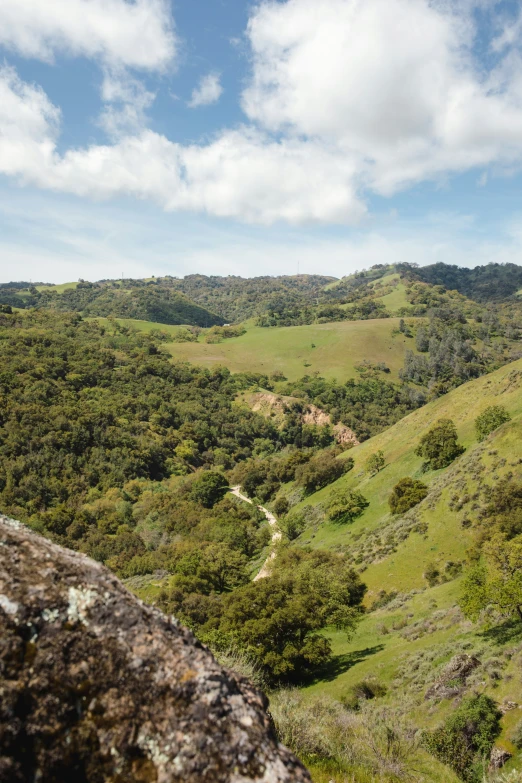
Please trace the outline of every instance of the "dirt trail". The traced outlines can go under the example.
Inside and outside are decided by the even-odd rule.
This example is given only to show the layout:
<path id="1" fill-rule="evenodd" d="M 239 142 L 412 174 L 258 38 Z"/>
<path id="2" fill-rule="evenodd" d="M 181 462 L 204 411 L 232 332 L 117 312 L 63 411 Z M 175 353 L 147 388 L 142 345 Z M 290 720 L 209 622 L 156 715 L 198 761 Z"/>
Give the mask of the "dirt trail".
<path id="1" fill-rule="evenodd" d="M 267 509 L 260 505 L 256 507 L 263 512 L 269 524 L 272 531 L 271 542 L 273 548 L 282 538 L 282 532 L 274 515 Z M 271 566 L 277 555 L 276 549 L 272 549 L 260 570 L 253 581 L 268 577 L 271 571 Z M 252 500 L 241 493 L 241 488 L 239 485 L 231 488 L 230 492 L 243 501 L 253 504 Z"/>

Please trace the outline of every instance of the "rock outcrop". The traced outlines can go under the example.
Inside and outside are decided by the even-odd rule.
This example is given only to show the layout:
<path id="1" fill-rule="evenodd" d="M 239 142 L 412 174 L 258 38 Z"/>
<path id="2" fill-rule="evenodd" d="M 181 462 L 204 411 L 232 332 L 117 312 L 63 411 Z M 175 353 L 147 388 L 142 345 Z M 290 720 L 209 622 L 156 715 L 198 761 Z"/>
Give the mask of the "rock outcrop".
<path id="1" fill-rule="evenodd" d="M 299 762 L 278 742 L 266 712 L 266 699 L 251 684 L 219 666 L 208 650 L 174 620 L 136 600 L 108 570 L 88 558 L 55 545 L 17 523 L 0 516 L 0 782 L 37 781 L 41 783 L 139 783 L 223 783 L 302 783 L 311 780 Z"/>
<path id="2" fill-rule="evenodd" d="M 443 669 L 439 678 L 425 693 L 425 699 L 433 699 L 440 700 L 457 696 L 465 685 L 467 679 L 480 665 L 480 661 L 476 658 L 463 653 L 454 656 Z"/>

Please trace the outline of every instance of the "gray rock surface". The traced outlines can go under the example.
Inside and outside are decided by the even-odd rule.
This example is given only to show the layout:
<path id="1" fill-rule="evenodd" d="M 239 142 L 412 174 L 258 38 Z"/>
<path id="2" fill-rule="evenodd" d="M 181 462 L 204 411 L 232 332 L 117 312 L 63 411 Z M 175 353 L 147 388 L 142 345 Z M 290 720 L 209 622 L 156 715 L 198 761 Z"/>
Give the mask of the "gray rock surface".
<path id="1" fill-rule="evenodd" d="M 311 781 L 306 770 L 277 740 L 266 712 L 266 698 L 249 683 L 218 665 L 208 650 L 174 620 L 136 600 L 106 568 L 83 556 L 57 546 L 23 526 L 0 516 L 0 782 L 37 781 L 41 783 L 99 783 L 170 782 L 199 783 L 294 783 Z"/>

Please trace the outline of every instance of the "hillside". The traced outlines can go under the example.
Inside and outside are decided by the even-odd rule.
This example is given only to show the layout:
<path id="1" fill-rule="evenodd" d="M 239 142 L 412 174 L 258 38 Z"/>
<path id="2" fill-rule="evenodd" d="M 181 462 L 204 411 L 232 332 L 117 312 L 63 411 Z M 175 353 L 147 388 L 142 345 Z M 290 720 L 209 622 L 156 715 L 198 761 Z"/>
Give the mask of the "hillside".
<path id="1" fill-rule="evenodd" d="M 0 288 L 0 303 L 24 309 L 32 307 L 51 309 L 61 312 L 76 312 L 86 317 L 117 317 L 142 320 L 169 325 L 179 325 L 183 324 L 207 327 L 224 323 L 222 318 L 188 299 L 182 294 L 169 288 L 156 285 L 154 281 L 107 281 L 93 284 L 81 281 L 77 283 L 68 283 L 57 286 L 32 286 L 28 289 Z"/>
<path id="2" fill-rule="evenodd" d="M 335 656 L 330 666 L 304 692 L 308 698 L 347 698 L 359 683 L 377 681 L 389 692 L 377 702 L 418 725 L 433 727 L 451 710 L 453 696 L 472 693 L 474 688 L 492 697 L 498 703 L 522 703 L 522 688 L 519 678 L 522 644 L 522 625 L 497 619 L 489 630 L 466 620 L 457 605 L 462 589 L 462 572 L 469 568 L 470 551 L 479 537 L 491 491 L 505 480 L 522 483 L 522 360 L 461 387 L 405 417 L 394 426 L 338 457 L 354 459 L 354 468 L 342 478 L 295 505 L 288 516 L 299 515 L 307 527 L 291 544 L 331 549 L 350 557 L 369 587 L 365 602 L 373 611 L 365 617 L 354 640 L 348 642 L 341 632 L 330 631 Z M 466 451 L 446 469 L 422 473 L 422 459 L 413 453 L 420 438 L 439 418 L 451 417 Z M 324 519 L 329 500 L 339 488 L 358 490 L 369 500 L 369 507 L 351 524 L 331 523 Z M 424 698 L 429 687 L 443 677 L 444 668 L 457 654 L 475 656 L 481 665 L 467 681 L 454 685 L 454 695 Z M 410 511 L 398 517 L 391 515 L 387 500 L 394 485 L 406 475 L 421 480 L 429 486 L 429 495 Z M 478 444 L 474 420 L 488 405 L 503 405 L 512 418 Z M 507 769 L 515 766 L 520 752 L 511 739 L 520 719 L 518 710 L 507 708 L 502 723 L 501 746 L 514 756 Z M 382 449 L 387 465 L 371 478 L 365 468 L 367 458 Z M 426 780 L 458 780 L 449 773 L 433 773 Z M 295 497 L 295 487 L 288 485 L 278 496 Z"/>
<path id="3" fill-rule="evenodd" d="M 360 555 L 366 566 L 365 579 L 370 589 L 369 597 L 385 582 L 388 589 L 408 590 L 425 586 L 423 574 L 428 560 L 443 565 L 444 558 L 461 560 L 473 537 L 473 529 L 461 526 L 462 520 L 470 515 L 469 502 L 464 505 L 451 500 L 452 495 L 471 496 L 479 489 L 484 492 L 484 476 L 498 477 L 511 470 L 519 474 L 518 461 L 522 451 L 522 359 L 466 384 L 410 414 L 385 431 L 344 454 L 354 460 L 354 468 L 345 477 L 303 500 L 294 508 L 319 519 L 330 497 L 340 486 L 358 490 L 371 499 L 368 509 L 351 526 L 316 522 L 302 534 L 300 541 L 315 546 L 333 547 L 337 550 L 347 549 L 356 560 Z M 421 472 L 422 458 L 415 456 L 414 451 L 421 436 L 440 418 L 450 418 L 455 422 L 461 443 L 466 447 L 466 452 L 446 470 L 425 473 Z M 410 526 L 428 527 L 426 533 L 410 535 L 400 544 L 403 533 L 389 510 L 388 497 L 394 485 L 404 476 L 420 477 L 430 487 L 430 495 L 411 512 Z M 475 419 L 487 406 L 500 403 L 505 406 L 513 420 L 494 433 L 486 443 L 478 444 L 474 428 Z M 369 456 L 379 450 L 383 451 L 387 466 L 371 478 L 365 471 L 365 463 Z M 377 541 L 388 538 L 391 542 L 382 547 Z M 497 450 L 499 455 L 489 455 L 490 450 Z M 494 448 L 490 448 L 490 440 L 495 442 Z M 502 467 L 498 465 L 504 458 L 505 463 Z"/>
<path id="4" fill-rule="evenodd" d="M 434 285 L 442 285 L 449 289 L 458 291 L 468 297 L 478 302 L 489 302 L 510 300 L 522 286 L 522 267 L 516 264 L 510 263 L 503 264 L 491 263 L 485 266 L 478 266 L 472 269 L 439 263 L 412 269 L 399 264 L 399 268 L 415 279 Z"/>
<path id="5" fill-rule="evenodd" d="M 356 366 L 370 359 L 375 363 L 382 362 L 389 368 L 391 377 L 397 379 L 399 371 L 403 365 L 406 350 L 414 347 L 413 340 L 398 331 L 399 319 L 380 319 L 309 325 L 272 329 L 247 325 L 247 332 L 239 337 L 226 340 L 218 344 L 207 344 L 201 341 L 188 343 L 172 343 L 166 345 L 174 359 L 188 361 L 209 368 L 221 365 L 228 367 L 232 372 L 259 372 L 268 374 L 279 372 L 291 380 L 316 372 L 327 378 L 336 378 L 343 381 L 356 376 Z"/>

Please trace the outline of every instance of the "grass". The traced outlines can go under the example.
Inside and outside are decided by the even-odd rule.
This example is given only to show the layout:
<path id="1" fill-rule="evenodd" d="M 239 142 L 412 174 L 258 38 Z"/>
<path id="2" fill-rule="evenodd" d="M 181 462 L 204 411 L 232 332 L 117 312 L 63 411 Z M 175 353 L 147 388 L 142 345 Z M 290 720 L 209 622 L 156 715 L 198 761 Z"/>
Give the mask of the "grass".
<path id="1" fill-rule="evenodd" d="M 122 326 L 148 333 L 154 330 L 160 331 L 172 335 L 176 335 L 182 328 L 189 328 L 188 326 L 180 325 L 172 325 L 136 319 L 116 318 L 114 320 Z M 90 317 L 85 320 L 95 320 L 101 323 L 108 320 L 108 319 L 101 317 Z"/>
<path id="2" fill-rule="evenodd" d="M 79 282 L 70 282 L 56 285 L 42 286 L 36 286 L 36 288 L 39 292 L 46 291 L 54 291 L 59 294 L 62 294 L 64 291 L 77 288 Z"/>
<path id="3" fill-rule="evenodd" d="M 166 344 L 174 359 L 186 361 L 205 366 L 225 365 L 233 372 L 253 371 L 269 374 L 278 369 L 291 381 L 316 371 L 327 378 L 343 381 L 356 376 L 355 366 L 368 359 L 368 346 L 371 346 L 371 358 L 373 362 L 384 362 L 390 369 L 390 377 L 396 379 L 403 364 L 406 349 L 414 349 L 414 341 L 401 334 L 392 334 L 398 327 L 399 319 L 384 319 L 333 323 L 272 329 L 251 326 L 244 335 L 213 345 L 202 343 Z"/>
<path id="4" fill-rule="evenodd" d="M 449 508 L 452 494 L 476 491 L 484 481 L 484 474 L 476 471 L 476 461 L 485 466 L 485 475 L 498 476 L 512 469 L 511 464 L 522 458 L 522 359 L 457 389 L 414 412 L 389 429 L 350 451 L 355 463 L 354 469 L 336 482 L 302 501 L 296 508 L 301 510 L 307 506 L 324 506 L 333 491 L 341 485 L 360 490 L 371 502 L 364 514 L 351 525 L 340 525 L 329 522 L 307 528 L 298 541 L 312 546 L 352 551 L 360 547 L 369 536 L 382 529 L 385 536 L 394 521 L 388 509 L 388 497 L 394 485 L 405 476 L 421 477 L 430 487 L 432 494 L 416 507 L 415 515 L 428 526 L 426 533 L 413 533 L 388 556 L 383 553 L 378 562 L 372 562 L 364 573 L 364 578 L 370 589 L 370 596 L 382 587 L 404 591 L 425 586 L 423 572 L 428 562 L 444 563 L 448 560 L 462 560 L 472 535 L 461 527 L 461 521 L 468 512 L 469 505 L 457 512 Z M 440 418 L 449 417 L 455 422 L 460 440 L 467 449 L 466 453 L 444 471 L 421 474 L 421 458 L 415 456 L 414 451 L 421 436 Z M 478 447 L 474 427 L 475 417 L 489 405 L 503 403 L 514 420 L 500 428 Z M 388 465 L 378 474 L 369 478 L 364 472 L 365 459 L 378 450 L 383 450 Z M 502 457 L 507 463 L 501 468 L 495 466 Z M 498 455 L 489 454 L 489 450 L 498 450 Z"/>
<path id="5" fill-rule="evenodd" d="M 404 284 L 397 284 L 392 292 L 380 298 L 380 300 L 386 307 L 389 311 L 393 313 L 403 307 L 408 307 L 410 303 L 408 301 L 406 297 L 406 289 Z"/>

